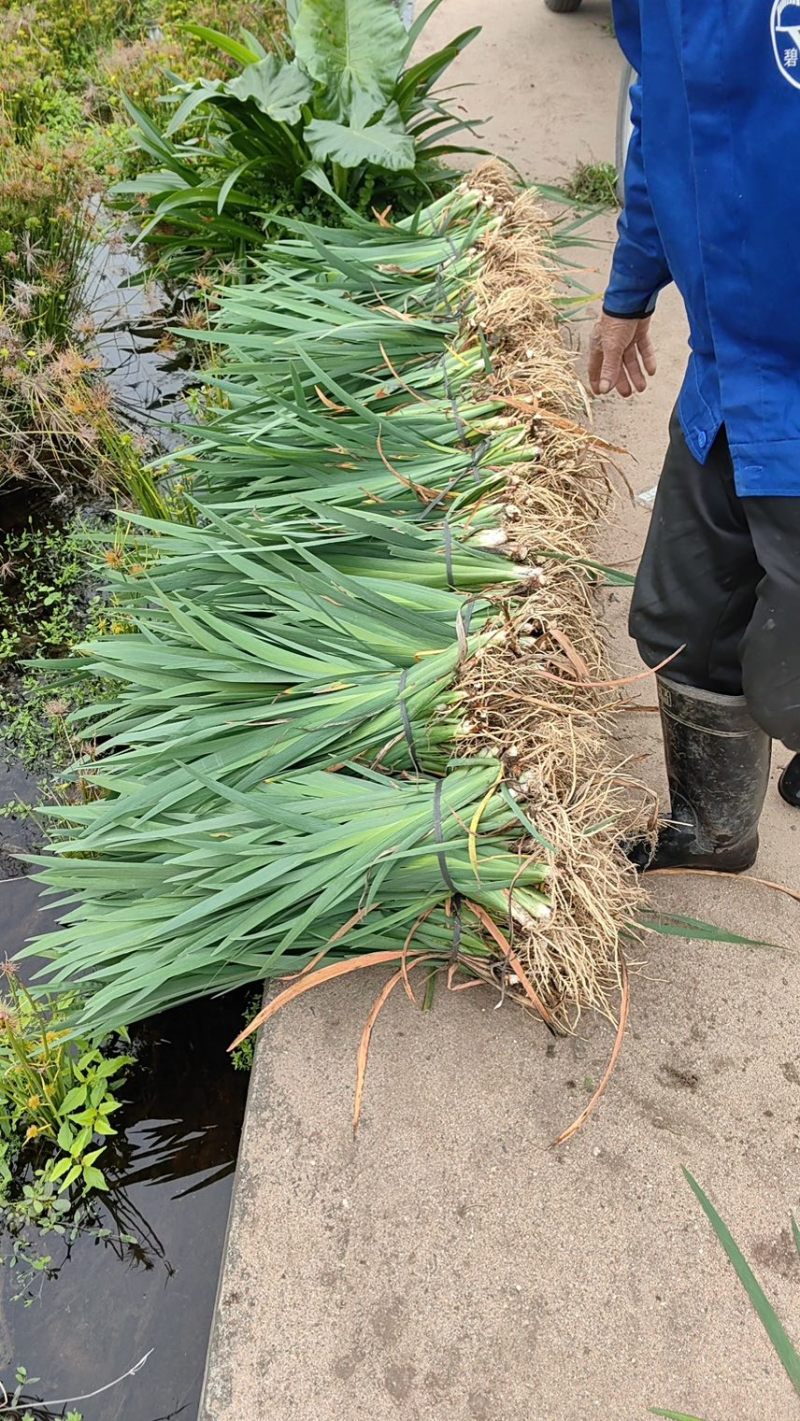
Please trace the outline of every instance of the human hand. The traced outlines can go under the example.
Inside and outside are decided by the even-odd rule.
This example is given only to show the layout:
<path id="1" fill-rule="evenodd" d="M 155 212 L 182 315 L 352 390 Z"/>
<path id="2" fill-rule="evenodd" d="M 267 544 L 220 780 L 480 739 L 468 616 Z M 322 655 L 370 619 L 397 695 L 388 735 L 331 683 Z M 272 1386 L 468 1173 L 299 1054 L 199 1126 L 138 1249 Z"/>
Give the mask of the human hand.
<path id="1" fill-rule="evenodd" d="M 602 313 L 595 325 L 590 341 L 588 373 L 590 386 L 595 395 L 605 394 L 614 389 L 626 399 L 633 393 L 645 391 L 648 377 L 656 373 L 656 359 L 650 335 L 650 316 L 640 319 L 621 318 Z"/>

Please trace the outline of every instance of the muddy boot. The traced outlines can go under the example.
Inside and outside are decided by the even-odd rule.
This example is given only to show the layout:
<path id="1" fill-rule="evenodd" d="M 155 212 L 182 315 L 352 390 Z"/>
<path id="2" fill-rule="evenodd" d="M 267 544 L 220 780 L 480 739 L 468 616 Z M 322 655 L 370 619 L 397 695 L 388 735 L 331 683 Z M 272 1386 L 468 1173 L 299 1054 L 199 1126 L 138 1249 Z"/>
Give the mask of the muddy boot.
<path id="1" fill-rule="evenodd" d="M 794 756 L 791 762 L 781 774 L 778 785 L 779 793 L 786 803 L 794 807 L 800 808 L 800 754 Z"/>
<path id="2" fill-rule="evenodd" d="M 641 870 L 676 867 L 708 868 L 736 874 L 752 867 L 758 852 L 758 826 L 770 774 L 771 740 L 752 720 L 743 697 L 724 696 L 657 678 L 666 764 L 671 797 L 670 819 L 660 829 L 654 850 L 640 842 L 629 847 L 628 856 Z"/>

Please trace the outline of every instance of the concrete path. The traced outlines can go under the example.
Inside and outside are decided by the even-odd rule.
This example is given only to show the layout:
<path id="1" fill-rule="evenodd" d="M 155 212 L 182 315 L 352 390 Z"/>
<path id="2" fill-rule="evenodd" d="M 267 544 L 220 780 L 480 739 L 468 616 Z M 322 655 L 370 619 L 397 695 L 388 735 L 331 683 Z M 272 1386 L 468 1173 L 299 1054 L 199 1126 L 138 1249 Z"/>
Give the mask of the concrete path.
<path id="1" fill-rule="evenodd" d="M 587 1021 L 579 1038 L 553 1046 L 536 1024 L 475 994 L 444 1000 L 422 1018 L 395 996 L 375 1035 L 361 1134 L 353 1144 L 349 1124 L 356 1044 L 377 983 L 352 982 L 296 1006 L 271 1026 L 258 1051 L 227 1256 L 211 1350 L 203 1421 L 605 1421 L 639 1421 L 653 1404 L 718 1421 L 791 1421 L 800 1406 L 680 1173 L 685 1162 L 712 1194 L 796 1338 L 800 1339 L 800 1269 L 788 1230 L 790 1209 L 800 1206 L 800 967 L 796 956 L 657 940 L 634 984 L 631 1026 L 619 1070 L 594 1121 L 570 1146 L 555 1154 L 547 1143 L 580 1109 L 604 1065 L 611 1041 L 608 1027 Z M 619 61 L 602 0 L 587 0 L 576 16 L 555 16 L 536 0 L 445 0 L 433 27 L 436 42 L 476 22 L 486 30 L 459 67 L 471 112 L 492 114 L 490 141 L 532 177 L 559 179 L 582 157 L 611 158 Z M 609 401 L 596 413 L 599 431 L 632 451 L 632 483 L 644 490 L 656 480 L 686 341 L 679 302 L 667 294 L 656 322 L 662 371 L 654 391 L 628 405 Z M 706 880 L 657 890 L 663 903 L 787 945 L 797 943 L 798 904 L 747 886 Z M 763 875 L 800 886 L 799 823 L 772 795 L 765 825 Z M 622 503 L 602 549 L 615 562 L 637 557 L 648 520 L 645 510 Z M 636 715 L 620 733 L 648 776 L 660 774 L 653 716 Z M 624 637 L 624 598 L 608 606 L 618 665 L 634 664 Z"/>

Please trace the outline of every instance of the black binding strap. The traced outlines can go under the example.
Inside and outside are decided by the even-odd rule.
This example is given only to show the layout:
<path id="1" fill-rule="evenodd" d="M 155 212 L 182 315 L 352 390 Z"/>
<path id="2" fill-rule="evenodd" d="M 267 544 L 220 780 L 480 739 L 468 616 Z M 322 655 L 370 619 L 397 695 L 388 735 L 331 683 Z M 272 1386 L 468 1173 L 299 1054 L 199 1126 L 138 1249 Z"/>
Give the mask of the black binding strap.
<path id="1" fill-rule="evenodd" d="M 446 515 L 441 525 L 444 546 L 445 562 L 448 588 L 455 593 L 457 590 L 454 578 L 453 565 L 453 545 L 452 530 Z"/>
<path id="2" fill-rule="evenodd" d="M 462 921 L 460 907 L 460 896 L 456 893 L 452 900 L 453 933 L 450 957 L 452 962 L 456 962 L 459 954 L 462 934 Z"/>
<path id="3" fill-rule="evenodd" d="M 442 879 L 451 893 L 456 894 L 458 890 L 455 885 L 450 874 L 445 855 L 442 834 L 441 798 L 443 786 L 443 780 L 436 780 L 433 797 L 433 825 L 437 843 L 436 853 Z"/>
<path id="4" fill-rule="evenodd" d="M 475 598 L 469 598 L 457 612 L 456 621 L 456 630 L 459 649 L 459 656 L 461 661 L 467 660 L 468 652 L 468 637 L 471 620 L 475 605 Z"/>
<path id="5" fill-rule="evenodd" d="M 410 757 L 415 770 L 421 774 L 421 768 L 417 754 L 411 721 L 403 693 L 404 693 L 410 668 L 405 668 L 401 673 L 398 684 L 398 705 L 404 734 L 408 745 Z"/>

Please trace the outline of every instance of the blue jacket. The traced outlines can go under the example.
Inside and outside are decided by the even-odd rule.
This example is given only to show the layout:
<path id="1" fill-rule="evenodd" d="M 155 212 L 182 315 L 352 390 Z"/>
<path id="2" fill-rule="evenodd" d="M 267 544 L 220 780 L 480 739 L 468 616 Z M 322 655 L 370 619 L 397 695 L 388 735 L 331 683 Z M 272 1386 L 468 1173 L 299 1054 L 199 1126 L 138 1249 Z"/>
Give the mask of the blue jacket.
<path id="1" fill-rule="evenodd" d="M 673 278 L 685 300 L 690 325 L 691 356 L 679 403 L 680 419 L 692 453 L 704 463 L 721 423 L 726 426 L 740 495 L 800 495 L 800 5 L 787 0 L 613 0 L 616 29 L 623 50 L 640 77 L 632 90 L 633 134 L 625 176 L 625 204 L 604 309 L 624 316 L 653 309 L 658 292 Z"/>

